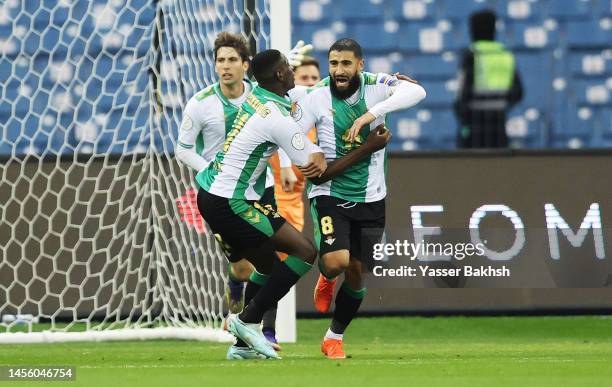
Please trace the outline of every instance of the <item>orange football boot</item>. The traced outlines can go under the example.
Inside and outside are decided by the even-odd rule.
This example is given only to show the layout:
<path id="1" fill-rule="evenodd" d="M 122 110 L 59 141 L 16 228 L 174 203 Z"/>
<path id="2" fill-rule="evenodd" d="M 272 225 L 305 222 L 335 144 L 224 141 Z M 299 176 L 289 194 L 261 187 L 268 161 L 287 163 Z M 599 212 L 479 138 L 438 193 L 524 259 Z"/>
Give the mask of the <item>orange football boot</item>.
<path id="1" fill-rule="evenodd" d="M 330 359 L 345 359 L 346 355 L 343 349 L 343 341 L 335 339 L 324 339 L 321 345 L 321 350 L 326 357 Z"/>
<path id="2" fill-rule="evenodd" d="M 335 285 L 338 279 L 330 280 L 320 274 L 314 292 L 314 302 L 316 310 L 322 313 L 325 313 L 329 311 L 331 304 L 333 298 Z"/>

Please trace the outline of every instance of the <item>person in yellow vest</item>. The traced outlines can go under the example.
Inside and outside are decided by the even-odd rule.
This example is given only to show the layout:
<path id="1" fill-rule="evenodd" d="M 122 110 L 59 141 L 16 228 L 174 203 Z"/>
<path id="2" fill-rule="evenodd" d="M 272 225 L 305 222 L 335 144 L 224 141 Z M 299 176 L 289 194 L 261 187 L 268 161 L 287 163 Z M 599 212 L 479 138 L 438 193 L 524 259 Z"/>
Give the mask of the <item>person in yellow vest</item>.
<path id="1" fill-rule="evenodd" d="M 291 224 L 301 232 L 304 226 L 304 215 L 303 192 L 305 188 L 305 178 L 294 164 L 291 168 L 280 168 L 280 164 L 278 154 L 276 154 L 270 159 L 270 163 L 273 169 L 275 181 L 275 197 L 279 213 Z M 307 58 L 303 60 L 301 65 L 295 68 L 294 72 L 295 84 L 305 86 L 313 86 L 320 81 L 320 70 L 318 61 L 313 58 Z M 308 134 L 309 139 L 316 144 L 316 129 L 312 128 Z M 281 254 L 281 259 L 285 258 Z"/>
<path id="2" fill-rule="evenodd" d="M 459 86 L 454 108 L 459 124 L 458 140 L 457 145 L 461 148 L 502 148 L 508 146 L 508 138 L 506 132 L 506 120 L 508 111 L 522 99 L 523 91 L 521 80 L 515 62 L 514 55 L 510 52 L 500 43 L 495 40 L 496 28 L 496 16 L 492 11 L 484 10 L 472 14 L 470 18 L 470 29 L 472 44 L 464 53 L 459 76 Z"/>

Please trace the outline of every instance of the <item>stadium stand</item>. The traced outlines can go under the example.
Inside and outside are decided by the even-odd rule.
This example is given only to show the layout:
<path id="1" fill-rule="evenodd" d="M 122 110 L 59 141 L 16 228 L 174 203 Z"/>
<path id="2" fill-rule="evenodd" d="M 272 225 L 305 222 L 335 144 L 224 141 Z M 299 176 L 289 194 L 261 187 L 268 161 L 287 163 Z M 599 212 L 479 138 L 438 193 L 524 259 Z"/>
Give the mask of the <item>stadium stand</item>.
<path id="1" fill-rule="evenodd" d="M 453 149 L 456 124 L 452 111 L 460 50 L 468 45 L 467 19 L 473 11 L 487 7 L 495 9 L 499 17 L 499 39 L 515 52 L 525 88 L 525 98 L 509 117 L 508 130 L 514 147 L 606 147 L 612 145 L 612 0 L 461 0 L 301 0 L 292 2 L 292 39 L 314 42 L 316 59 L 324 63 L 328 46 L 340 37 L 353 36 L 364 46 L 367 71 L 399 71 L 418 79 L 428 91 L 428 99 L 415 109 L 394 114 L 389 118 L 396 133 L 391 149 Z M 52 6 L 60 0 L 45 0 L 50 6 L 37 7 L 34 2 L 25 2 L 26 13 L 19 6 L 5 5 L 5 16 L 0 22 L 0 79 L 5 86 L 0 103 L 0 121 L 6 123 L 4 138 L 18 143 L 15 151 L 11 144 L 0 144 L 0 153 L 64 154 L 74 152 L 134 150 L 148 142 L 146 131 L 149 101 L 144 101 L 143 92 L 147 86 L 147 77 L 134 75 L 148 64 L 144 59 L 152 44 L 141 36 L 150 33 L 155 10 L 144 2 L 133 1 L 134 12 L 122 12 L 116 23 L 121 34 L 107 33 L 109 25 L 86 14 L 88 7 L 96 7 L 101 1 L 79 1 L 71 16 L 65 8 Z M 200 24 L 190 26 L 190 33 L 203 36 L 197 44 L 181 45 L 187 39 L 176 39 L 171 48 L 179 55 L 186 50 L 210 51 L 207 25 L 222 22 L 198 18 Z M 200 73 L 213 74 L 212 62 L 201 69 L 184 62 L 178 74 Z M 182 91 L 162 89 L 163 93 L 189 95 L 202 85 L 186 84 Z M 87 144 L 75 148 L 74 144 L 85 139 Z M 156 146 L 172 147 L 156 142 Z M 183 103 L 175 100 L 169 104 Z"/>
<path id="2" fill-rule="evenodd" d="M 293 38 L 314 41 L 316 58 L 325 64 L 327 46 L 337 38 L 351 35 L 364 45 L 367 71 L 399 71 L 418 79 L 428 91 L 428 98 L 415 109 L 390 115 L 390 124 L 396 132 L 391 148 L 395 150 L 434 149 L 454 148 L 454 137 L 457 125 L 452 110 L 460 51 L 469 44 L 467 20 L 471 13 L 482 8 L 493 8 L 499 16 L 498 38 L 514 51 L 525 88 L 525 98 L 510 114 L 507 127 L 512 146 L 533 148 L 552 147 L 568 148 L 591 147 L 609 147 L 612 142 L 612 19 L 612 2 L 608 0 L 512 0 L 508 1 L 400 0 L 363 0 L 347 8 L 342 2 L 322 0 L 304 0 L 293 3 Z"/>

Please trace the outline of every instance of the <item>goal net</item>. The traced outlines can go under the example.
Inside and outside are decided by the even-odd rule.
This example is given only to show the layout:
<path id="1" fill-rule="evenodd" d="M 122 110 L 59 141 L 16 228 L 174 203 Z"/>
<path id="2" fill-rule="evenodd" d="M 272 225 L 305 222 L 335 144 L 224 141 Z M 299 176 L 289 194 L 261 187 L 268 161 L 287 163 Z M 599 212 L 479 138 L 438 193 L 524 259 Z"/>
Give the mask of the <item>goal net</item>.
<path id="1" fill-rule="evenodd" d="M 182 107 L 193 93 L 214 82 L 213 40 L 220 31 L 242 32 L 256 50 L 270 47 L 270 5 L 265 0 L 92 0 L 44 0 L 40 2 L 6 1 L 0 5 L 0 76 L 3 85 L 0 106 L 0 185 L 0 342 L 23 342 L 154 338 L 182 338 L 224 340 L 229 337 L 220 329 L 224 313 L 224 292 L 227 264 L 197 210 L 194 173 L 178 163 L 173 154 Z"/>

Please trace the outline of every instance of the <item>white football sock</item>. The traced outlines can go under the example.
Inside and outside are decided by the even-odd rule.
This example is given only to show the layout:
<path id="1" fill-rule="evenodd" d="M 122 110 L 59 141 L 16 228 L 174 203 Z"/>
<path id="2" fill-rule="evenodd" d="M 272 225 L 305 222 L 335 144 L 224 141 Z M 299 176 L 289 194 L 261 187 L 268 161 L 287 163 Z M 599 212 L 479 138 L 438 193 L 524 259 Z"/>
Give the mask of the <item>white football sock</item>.
<path id="1" fill-rule="evenodd" d="M 331 329 L 328 329 L 325 335 L 325 339 L 330 339 L 343 340 L 343 334 L 338 334 L 331 331 Z"/>

